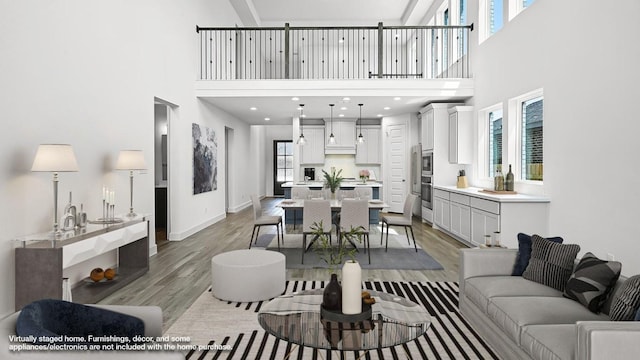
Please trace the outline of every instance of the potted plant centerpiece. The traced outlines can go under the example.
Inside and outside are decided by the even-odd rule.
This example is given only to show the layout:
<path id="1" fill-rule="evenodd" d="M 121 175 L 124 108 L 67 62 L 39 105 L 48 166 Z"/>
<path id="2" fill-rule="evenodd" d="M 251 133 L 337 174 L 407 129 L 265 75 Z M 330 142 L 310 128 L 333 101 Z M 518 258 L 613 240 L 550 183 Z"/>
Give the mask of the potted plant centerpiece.
<path id="1" fill-rule="evenodd" d="M 359 171 L 359 176 L 362 182 L 362 183 L 366 183 L 368 180 L 370 176 L 370 174 L 369 170 L 365 169 Z"/>
<path id="2" fill-rule="evenodd" d="M 338 245 L 334 246 L 330 243 L 329 238 L 323 231 L 322 222 L 313 224 L 311 234 L 317 238 L 313 246 L 314 251 L 329 267 L 331 274 L 331 280 L 325 288 L 323 296 L 323 307 L 328 310 L 337 312 L 341 312 L 342 308 L 342 289 L 337 277 L 337 269 L 347 257 L 347 262 L 357 263 L 355 256 L 357 249 L 347 247 L 351 240 L 356 240 L 360 243 L 363 233 L 363 228 L 359 227 L 341 231 L 341 235 L 345 238 L 342 242 L 338 241 Z"/>
<path id="3" fill-rule="evenodd" d="M 335 170 L 336 169 L 332 169 L 330 174 L 323 170 L 322 169 L 325 182 L 325 187 L 328 187 L 330 189 L 332 198 L 335 198 L 335 193 L 338 188 L 339 188 L 343 178 L 341 177 L 342 169 L 338 170 L 337 174 Z"/>

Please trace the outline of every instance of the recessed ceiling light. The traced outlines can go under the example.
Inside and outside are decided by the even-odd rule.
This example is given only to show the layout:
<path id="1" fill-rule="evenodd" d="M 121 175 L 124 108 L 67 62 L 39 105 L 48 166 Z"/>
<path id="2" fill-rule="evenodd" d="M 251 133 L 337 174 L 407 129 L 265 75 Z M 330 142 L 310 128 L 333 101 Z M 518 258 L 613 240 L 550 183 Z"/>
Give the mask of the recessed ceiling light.
<path id="1" fill-rule="evenodd" d="M 300 99 L 297 97 L 292 97 L 291 100 L 293 101 L 297 101 Z"/>
<path id="2" fill-rule="evenodd" d="M 377 117 L 383 117 L 383 114 L 377 114 Z"/>
<path id="3" fill-rule="evenodd" d="M 255 111 L 258 109 L 255 107 L 251 107 L 250 109 L 251 111 Z"/>
<path id="4" fill-rule="evenodd" d="M 342 107 L 339 109 L 343 111 L 347 110 L 347 107 Z"/>
<path id="5" fill-rule="evenodd" d="M 391 108 L 387 106 L 387 107 L 382 108 L 385 110 L 390 110 Z"/>
<path id="6" fill-rule="evenodd" d="M 341 100 L 346 101 L 350 101 L 350 98 L 349 97 L 345 97 Z"/>
<path id="7" fill-rule="evenodd" d="M 337 115 L 340 117 L 344 117 L 346 115 L 342 114 Z"/>
<path id="8" fill-rule="evenodd" d="M 395 98 L 392 100 L 398 101 L 402 99 L 399 97 L 393 97 Z"/>
<path id="9" fill-rule="evenodd" d="M 264 120 L 267 121 L 272 120 L 268 117 L 265 117 Z"/>

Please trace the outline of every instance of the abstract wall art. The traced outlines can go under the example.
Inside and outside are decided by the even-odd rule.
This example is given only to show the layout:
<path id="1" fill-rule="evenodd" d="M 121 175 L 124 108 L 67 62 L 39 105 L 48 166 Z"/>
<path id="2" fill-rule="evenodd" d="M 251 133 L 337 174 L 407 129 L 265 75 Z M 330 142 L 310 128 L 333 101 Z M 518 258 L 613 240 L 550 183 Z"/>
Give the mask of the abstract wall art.
<path id="1" fill-rule="evenodd" d="M 217 140 L 215 132 L 213 129 L 193 123 L 192 126 L 193 150 L 193 195 L 211 191 L 217 189 Z"/>

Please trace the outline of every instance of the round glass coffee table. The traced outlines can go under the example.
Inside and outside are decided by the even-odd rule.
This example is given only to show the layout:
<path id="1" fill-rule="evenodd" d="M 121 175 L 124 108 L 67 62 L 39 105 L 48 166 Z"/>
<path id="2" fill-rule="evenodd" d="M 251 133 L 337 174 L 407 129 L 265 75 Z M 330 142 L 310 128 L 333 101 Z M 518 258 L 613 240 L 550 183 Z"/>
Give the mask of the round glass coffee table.
<path id="1" fill-rule="evenodd" d="M 324 318 L 321 314 L 321 306 L 323 294 L 323 289 L 315 289 L 278 297 L 274 299 L 261 308 L 258 314 L 258 320 L 261 326 L 269 333 L 280 339 L 296 344 L 319 349 L 342 350 L 365 350 L 378 349 L 403 344 L 413 340 L 424 334 L 428 329 L 431 323 L 431 318 L 428 312 L 421 306 L 402 297 L 382 292 L 368 290 L 377 302 L 371 306 L 372 313 L 371 318 L 355 322 L 342 322 Z"/>

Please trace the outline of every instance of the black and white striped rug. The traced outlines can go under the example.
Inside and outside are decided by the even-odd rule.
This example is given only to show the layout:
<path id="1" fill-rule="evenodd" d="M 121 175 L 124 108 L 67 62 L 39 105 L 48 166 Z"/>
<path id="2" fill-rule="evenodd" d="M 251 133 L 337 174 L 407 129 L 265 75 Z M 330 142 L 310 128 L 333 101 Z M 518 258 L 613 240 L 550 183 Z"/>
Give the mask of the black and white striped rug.
<path id="1" fill-rule="evenodd" d="M 214 298 L 209 292 L 205 292 L 169 330 L 168 334 L 174 336 L 188 336 L 193 338 L 192 344 L 207 345 L 210 350 L 201 350 L 193 349 L 185 353 L 188 359 L 368 359 L 498 359 L 495 354 L 470 326 L 458 311 L 458 285 L 454 282 L 409 282 L 387 281 L 365 281 L 364 288 L 395 294 L 409 299 L 424 306 L 433 318 L 431 326 L 425 335 L 407 344 L 365 352 L 316 350 L 308 347 L 302 347 L 280 340 L 264 331 L 257 323 L 257 313 L 265 302 L 241 303 L 224 302 Z M 285 294 L 304 290 L 324 287 L 324 281 L 288 281 Z"/>

